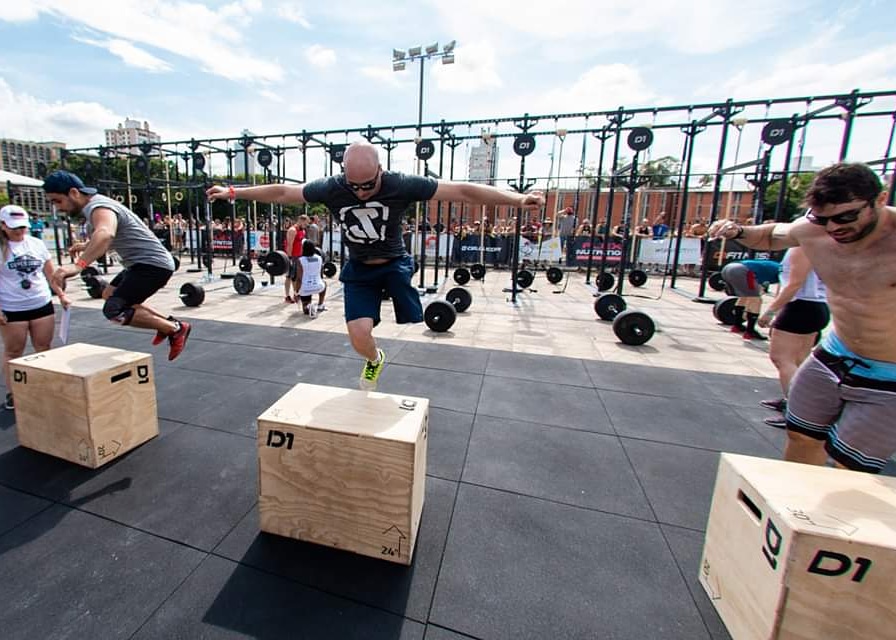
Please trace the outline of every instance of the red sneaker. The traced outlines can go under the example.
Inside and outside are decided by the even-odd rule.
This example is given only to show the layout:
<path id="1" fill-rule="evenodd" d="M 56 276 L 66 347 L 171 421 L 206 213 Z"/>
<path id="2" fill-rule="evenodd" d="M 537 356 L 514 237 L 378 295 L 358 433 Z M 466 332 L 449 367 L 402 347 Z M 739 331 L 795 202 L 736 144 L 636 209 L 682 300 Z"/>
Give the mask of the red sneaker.
<path id="1" fill-rule="evenodd" d="M 746 330 L 744 326 L 736 325 L 732 325 L 730 329 L 731 334 L 732 333 L 742 333 Z"/>
<path id="2" fill-rule="evenodd" d="M 157 346 L 161 344 L 168 336 L 167 335 L 157 331 L 157 332 L 153 338 L 151 343 L 153 346 Z M 170 321 L 175 321 L 175 317 L 170 316 L 166 319 Z"/>
<path id="3" fill-rule="evenodd" d="M 168 360 L 171 361 L 178 357 L 185 347 L 188 338 L 191 330 L 191 324 L 186 322 L 180 321 L 181 326 L 180 330 L 168 337 L 170 346 Z"/>

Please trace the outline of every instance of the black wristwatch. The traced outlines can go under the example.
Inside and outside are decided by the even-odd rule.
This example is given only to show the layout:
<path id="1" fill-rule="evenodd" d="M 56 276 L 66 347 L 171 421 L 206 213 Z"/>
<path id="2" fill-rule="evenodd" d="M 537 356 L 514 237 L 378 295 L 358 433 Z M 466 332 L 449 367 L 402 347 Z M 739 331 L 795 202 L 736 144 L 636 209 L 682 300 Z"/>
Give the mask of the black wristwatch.
<path id="1" fill-rule="evenodd" d="M 731 239 L 740 239 L 744 234 L 744 226 L 739 224 L 738 224 L 738 230 L 737 234 Z"/>

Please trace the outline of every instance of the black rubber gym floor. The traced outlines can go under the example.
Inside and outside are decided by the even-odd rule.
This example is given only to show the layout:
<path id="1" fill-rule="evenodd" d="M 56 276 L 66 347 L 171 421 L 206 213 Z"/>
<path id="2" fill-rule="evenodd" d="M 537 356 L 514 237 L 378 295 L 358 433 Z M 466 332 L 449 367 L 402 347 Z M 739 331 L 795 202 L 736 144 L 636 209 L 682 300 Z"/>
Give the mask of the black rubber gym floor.
<path id="1" fill-rule="evenodd" d="M 343 335 L 197 320 L 183 357 L 170 365 L 165 347 L 151 348 L 149 333 L 107 326 L 95 310 L 74 311 L 71 340 L 154 353 L 161 435 L 96 472 L 17 446 L 13 411 L 0 414 L 0 630 L 3 639 L 104 638 L 384 638 L 695 639 L 728 637 L 696 579 L 719 450 L 779 458 L 784 434 L 761 423 L 770 413 L 756 403 L 778 391 L 774 380 L 388 340 L 381 341 L 389 360 L 380 382 L 381 391 L 430 397 L 431 413 L 425 505 L 413 565 L 406 567 L 258 532 L 255 418 L 297 381 L 355 388 L 361 365 Z"/>

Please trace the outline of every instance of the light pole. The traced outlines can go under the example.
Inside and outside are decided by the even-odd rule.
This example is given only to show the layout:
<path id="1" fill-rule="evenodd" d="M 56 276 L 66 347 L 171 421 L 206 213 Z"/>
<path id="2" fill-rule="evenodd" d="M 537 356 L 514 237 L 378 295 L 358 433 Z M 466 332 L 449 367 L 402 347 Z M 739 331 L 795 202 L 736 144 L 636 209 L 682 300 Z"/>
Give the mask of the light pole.
<path id="1" fill-rule="evenodd" d="M 424 72 L 425 60 L 429 58 L 441 58 L 443 64 L 454 64 L 454 50 L 456 41 L 452 40 L 439 49 L 438 42 L 425 47 L 417 46 L 411 47 L 406 50 L 393 49 L 392 63 L 394 72 L 405 70 L 407 62 L 420 61 L 420 67 L 418 105 L 418 122 L 417 135 L 422 137 L 423 94 L 424 88 Z"/>
<path id="2" fill-rule="evenodd" d="M 424 86 L 424 72 L 425 60 L 429 58 L 441 58 L 443 64 L 454 64 L 454 50 L 456 41 L 452 40 L 440 49 L 437 42 L 425 47 L 417 46 L 411 47 L 406 51 L 393 48 L 393 72 L 405 71 L 407 62 L 420 61 L 420 68 L 418 102 L 417 145 L 422 141 L 423 98 Z M 420 265 L 420 289 L 424 288 L 425 266 L 425 252 L 426 224 L 420 224 L 421 204 L 419 201 L 416 205 L 416 225 L 419 232 L 421 260 Z M 420 161 L 418 156 L 416 163 L 416 173 L 421 174 Z"/>

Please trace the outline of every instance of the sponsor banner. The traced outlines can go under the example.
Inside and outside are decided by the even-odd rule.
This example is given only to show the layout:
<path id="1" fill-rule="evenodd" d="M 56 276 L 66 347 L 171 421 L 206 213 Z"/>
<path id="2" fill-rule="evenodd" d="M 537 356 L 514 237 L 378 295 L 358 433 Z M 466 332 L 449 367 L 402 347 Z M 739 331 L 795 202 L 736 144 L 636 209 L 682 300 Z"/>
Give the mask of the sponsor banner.
<path id="1" fill-rule="evenodd" d="M 593 248 L 590 237 L 586 236 L 578 236 L 567 241 L 567 266 L 580 266 L 587 265 L 589 259 L 589 255 L 593 255 L 593 261 L 600 261 L 603 255 L 603 240 L 595 236 Z M 607 264 L 618 264 L 623 254 L 623 247 L 621 242 L 611 240 L 607 246 Z"/>
<path id="2" fill-rule="evenodd" d="M 673 262 L 673 258 L 669 256 L 670 251 L 674 251 L 676 243 L 676 238 L 655 240 L 643 238 L 640 242 L 640 247 L 638 253 L 638 262 L 645 264 L 664 264 Z M 682 238 L 679 253 L 679 265 L 699 265 L 702 255 L 701 240 L 697 238 Z"/>
<path id="3" fill-rule="evenodd" d="M 708 245 L 708 249 L 710 253 L 708 265 L 709 270 L 717 270 L 721 267 L 733 262 L 737 262 L 751 258 L 749 249 L 735 240 L 729 240 L 725 241 L 724 256 L 721 250 L 722 244 L 722 240 L 713 240 Z M 757 250 L 752 257 L 752 259 L 761 260 L 779 260 L 783 252 L 776 252 Z"/>
<path id="4" fill-rule="evenodd" d="M 530 240 L 521 236 L 519 259 L 523 261 L 560 263 L 561 257 L 561 242 L 559 237 L 550 238 L 539 243 Z"/>

